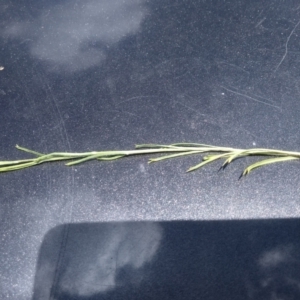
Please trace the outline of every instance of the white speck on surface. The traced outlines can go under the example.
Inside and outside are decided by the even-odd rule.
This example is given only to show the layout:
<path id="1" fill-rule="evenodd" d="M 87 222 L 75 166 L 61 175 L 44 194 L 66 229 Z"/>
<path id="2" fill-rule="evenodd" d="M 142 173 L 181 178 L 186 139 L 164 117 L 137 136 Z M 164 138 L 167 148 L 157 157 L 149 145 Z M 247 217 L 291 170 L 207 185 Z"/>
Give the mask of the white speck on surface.
<path id="1" fill-rule="evenodd" d="M 145 165 L 143 164 L 139 164 L 139 169 L 141 173 L 145 173 L 146 172 Z"/>

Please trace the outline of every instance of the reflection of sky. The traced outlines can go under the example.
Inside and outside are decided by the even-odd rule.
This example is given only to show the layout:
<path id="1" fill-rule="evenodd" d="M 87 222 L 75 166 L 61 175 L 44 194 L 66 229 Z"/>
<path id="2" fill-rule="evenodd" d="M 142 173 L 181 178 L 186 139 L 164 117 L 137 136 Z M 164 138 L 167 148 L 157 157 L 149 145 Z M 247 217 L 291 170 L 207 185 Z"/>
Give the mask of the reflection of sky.
<path id="1" fill-rule="evenodd" d="M 259 255 L 256 272 L 251 281 L 247 281 L 247 290 L 249 299 L 299 299 L 300 294 L 299 259 L 299 247 L 289 243 L 270 248 Z"/>
<path id="2" fill-rule="evenodd" d="M 60 5 L 56 5 L 41 11 L 38 17 L 32 21 L 28 22 L 13 22 L 5 29 L 5 36 L 18 38 L 22 41 L 29 42 L 31 53 L 34 57 L 48 62 L 56 69 L 62 67 L 70 71 L 75 71 L 87 68 L 99 64 L 105 57 L 105 50 L 130 34 L 136 33 L 139 29 L 141 23 L 145 15 L 146 10 L 143 4 L 145 0 L 128 0 L 124 1 L 114 0 L 86 0 L 82 1 L 67 1 Z"/>
<path id="3" fill-rule="evenodd" d="M 84 224 L 72 225 L 68 235 L 68 242 L 62 263 L 60 279 L 58 285 L 59 290 L 69 295 L 86 297 L 112 290 L 118 286 L 118 276 L 123 269 L 127 267 L 131 269 L 134 273 L 138 273 L 138 284 L 143 278 L 142 267 L 151 262 L 160 245 L 162 237 L 162 228 L 158 223 L 148 222 L 123 222 L 125 223 Z M 47 245 L 47 249 L 42 248 L 41 253 L 41 259 L 37 269 L 36 282 L 35 298 L 40 299 L 44 299 L 48 298 L 55 275 L 57 257 L 55 257 L 60 244 L 56 242 L 63 236 L 60 226 L 58 229 L 51 232 L 45 240 L 43 244 Z"/>
<path id="4" fill-rule="evenodd" d="M 293 249 L 291 248 L 293 247 L 284 246 L 286 247 L 279 247 L 265 252 L 260 258 L 258 262 L 259 262 L 260 267 L 264 269 L 273 267 L 277 267 L 280 263 L 281 264 L 292 261 L 291 260 L 291 256 L 292 257 L 291 253 Z"/>

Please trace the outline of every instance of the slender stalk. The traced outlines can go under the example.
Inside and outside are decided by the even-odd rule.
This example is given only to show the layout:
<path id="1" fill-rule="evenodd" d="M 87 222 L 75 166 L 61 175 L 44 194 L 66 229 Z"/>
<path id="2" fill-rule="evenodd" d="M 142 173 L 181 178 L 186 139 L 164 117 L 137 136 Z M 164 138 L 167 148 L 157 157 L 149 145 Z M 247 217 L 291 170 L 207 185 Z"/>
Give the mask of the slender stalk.
<path id="1" fill-rule="evenodd" d="M 90 160 L 107 161 L 116 160 L 127 156 L 157 154 L 166 154 L 162 156 L 149 159 L 149 163 L 190 155 L 205 154 L 202 158 L 201 162 L 189 168 L 186 172 L 191 172 L 217 160 L 224 159 L 220 169 L 224 169 L 229 164 L 238 158 L 249 156 L 269 156 L 270 158 L 261 160 L 248 166 L 242 173 L 241 177 L 248 175 L 253 170 L 262 166 L 274 163 L 300 159 L 300 152 L 287 151 L 281 150 L 260 148 L 242 149 L 227 147 L 220 147 L 206 144 L 186 143 L 177 143 L 168 145 L 152 144 L 146 144 L 136 145 L 135 150 L 115 150 L 95 151 L 78 153 L 60 152 L 54 152 L 46 154 L 16 145 L 18 150 L 31 154 L 33 157 L 28 159 L 0 161 L 0 172 L 6 172 L 19 170 L 45 163 L 59 161 L 66 161 L 65 165 L 71 166 L 83 163 Z"/>

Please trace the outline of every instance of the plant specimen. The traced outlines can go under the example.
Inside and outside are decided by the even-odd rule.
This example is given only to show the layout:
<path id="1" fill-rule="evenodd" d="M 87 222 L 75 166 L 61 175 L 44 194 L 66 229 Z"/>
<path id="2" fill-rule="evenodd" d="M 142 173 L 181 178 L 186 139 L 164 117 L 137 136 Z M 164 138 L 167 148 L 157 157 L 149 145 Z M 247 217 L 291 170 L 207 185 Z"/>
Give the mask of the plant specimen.
<path id="1" fill-rule="evenodd" d="M 0 172 L 7 172 L 26 168 L 49 162 L 62 161 L 66 161 L 65 166 L 73 166 L 90 160 L 109 161 L 123 158 L 129 156 L 155 154 L 165 154 L 161 156 L 149 159 L 149 163 L 156 162 L 168 159 L 198 154 L 204 154 L 200 163 L 189 168 L 186 172 L 191 172 L 217 160 L 225 160 L 219 169 L 223 169 L 236 159 L 248 156 L 266 156 L 271 158 L 264 159 L 252 164 L 245 168 L 240 177 L 248 175 L 254 169 L 266 165 L 274 163 L 300 159 L 300 152 L 296 152 L 261 148 L 239 149 L 228 147 L 222 147 L 204 144 L 188 143 L 177 143 L 168 145 L 152 144 L 148 144 L 136 145 L 135 150 L 114 150 L 85 152 L 81 153 L 59 152 L 55 152 L 46 154 L 38 152 L 16 145 L 17 149 L 21 150 L 33 155 L 33 158 L 19 160 L 5 161 L 0 161 Z"/>

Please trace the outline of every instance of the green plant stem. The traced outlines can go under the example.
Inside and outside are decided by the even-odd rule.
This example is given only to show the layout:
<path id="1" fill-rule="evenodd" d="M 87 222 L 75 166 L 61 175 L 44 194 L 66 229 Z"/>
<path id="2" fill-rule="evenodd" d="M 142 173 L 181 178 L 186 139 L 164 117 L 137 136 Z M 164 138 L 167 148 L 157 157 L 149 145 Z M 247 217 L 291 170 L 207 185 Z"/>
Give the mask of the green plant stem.
<path id="1" fill-rule="evenodd" d="M 16 145 L 17 149 L 35 156 L 33 158 L 18 160 L 0 161 L 0 172 L 8 172 L 22 169 L 49 162 L 62 161 L 66 161 L 65 165 L 72 166 L 91 160 L 107 161 L 119 159 L 127 156 L 157 154 L 166 154 L 162 156 L 149 159 L 149 163 L 156 162 L 168 159 L 190 155 L 202 154 L 206 154 L 200 163 L 191 167 L 186 171 L 190 172 L 196 170 L 212 162 L 220 159 L 224 159 L 221 170 L 236 159 L 248 156 L 271 156 L 272 158 L 261 160 L 245 168 L 241 176 L 247 176 L 252 170 L 262 166 L 274 163 L 300 159 L 300 152 L 260 148 L 243 149 L 239 149 L 228 147 L 220 147 L 206 144 L 184 143 L 178 143 L 169 145 L 149 144 L 136 145 L 135 150 L 113 150 L 84 152 L 82 153 L 56 152 L 45 154 Z"/>

